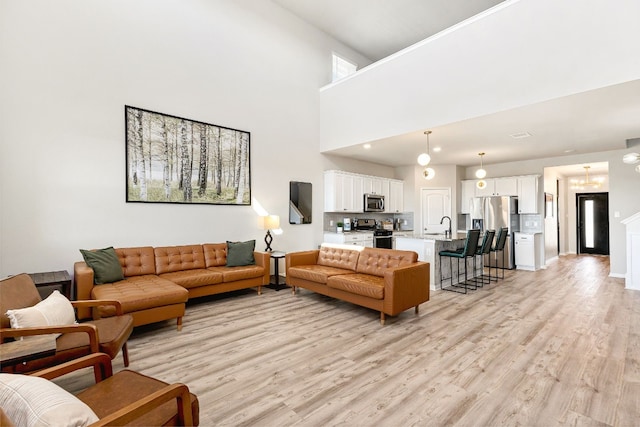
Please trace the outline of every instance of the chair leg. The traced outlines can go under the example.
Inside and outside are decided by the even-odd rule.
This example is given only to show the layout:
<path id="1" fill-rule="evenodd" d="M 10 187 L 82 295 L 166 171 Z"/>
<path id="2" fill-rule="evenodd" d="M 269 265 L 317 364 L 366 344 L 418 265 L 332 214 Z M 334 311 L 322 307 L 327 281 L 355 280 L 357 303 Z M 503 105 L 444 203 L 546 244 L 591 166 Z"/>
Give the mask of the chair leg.
<path id="1" fill-rule="evenodd" d="M 121 350 L 122 352 L 123 359 L 124 363 L 124 366 L 127 367 L 129 366 L 129 360 L 127 343 L 125 342 Z"/>
<path id="2" fill-rule="evenodd" d="M 380 322 L 383 327 L 385 324 L 385 316 L 384 312 L 380 312 Z"/>
<path id="3" fill-rule="evenodd" d="M 177 330 L 180 331 L 182 330 L 183 323 L 182 320 L 183 320 L 182 316 L 178 317 L 177 318 Z"/>
<path id="4" fill-rule="evenodd" d="M 415 314 L 418 314 L 419 312 L 419 305 L 416 305 L 415 308 Z"/>

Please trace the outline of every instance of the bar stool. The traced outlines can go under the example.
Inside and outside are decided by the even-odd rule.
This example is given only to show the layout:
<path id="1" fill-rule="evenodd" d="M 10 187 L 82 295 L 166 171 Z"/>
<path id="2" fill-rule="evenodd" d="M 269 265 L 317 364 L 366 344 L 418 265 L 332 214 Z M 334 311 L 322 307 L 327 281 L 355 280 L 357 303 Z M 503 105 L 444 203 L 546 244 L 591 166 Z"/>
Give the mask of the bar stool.
<path id="1" fill-rule="evenodd" d="M 490 279 L 496 281 L 499 279 L 504 279 L 505 252 L 504 249 L 508 232 L 508 227 L 502 227 L 498 232 L 496 238 L 496 242 L 494 246 L 490 251 L 494 253 L 494 256 L 496 272 L 495 278 Z M 502 263 L 503 267 L 502 272 L 502 277 L 498 277 L 497 268 L 498 252 L 502 252 Z M 489 269 L 491 269 L 491 263 L 490 261 Z"/>
<path id="2" fill-rule="evenodd" d="M 477 289 L 477 286 L 468 279 L 467 258 L 471 257 L 475 257 L 479 240 L 480 230 L 476 229 L 468 230 L 464 247 L 456 250 L 444 250 L 439 252 L 440 260 L 440 278 L 441 290 L 444 290 L 461 293 L 467 293 L 467 289 Z M 444 278 L 442 274 L 442 257 L 456 258 L 458 261 L 457 269 L 458 281 L 460 278 L 460 260 L 464 260 L 464 274 L 465 280 L 461 283 L 453 284 L 453 270 L 452 263 L 453 259 L 449 259 L 450 267 L 450 278 Z M 445 279 L 450 279 L 450 288 L 444 288 L 443 283 Z M 453 289 L 455 288 L 459 288 L 461 290 Z"/>
<path id="3" fill-rule="evenodd" d="M 491 265 L 489 262 L 489 274 L 487 275 L 484 274 L 484 256 L 489 254 L 492 247 L 495 234 L 495 230 L 487 230 L 484 234 L 482 242 L 478 247 L 475 253 L 474 260 L 474 274 L 477 274 L 476 259 L 480 256 L 480 270 L 481 274 L 473 278 L 474 282 L 480 287 L 491 282 Z"/>

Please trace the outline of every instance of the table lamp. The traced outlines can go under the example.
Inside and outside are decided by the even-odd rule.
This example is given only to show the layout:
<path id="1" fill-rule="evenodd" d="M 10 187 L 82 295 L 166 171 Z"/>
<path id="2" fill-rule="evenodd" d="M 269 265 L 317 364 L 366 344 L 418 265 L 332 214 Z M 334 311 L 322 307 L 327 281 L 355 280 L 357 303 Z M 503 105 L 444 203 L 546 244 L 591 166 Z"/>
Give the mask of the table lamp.
<path id="1" fill-rule="evenodd" d="M 270 230 L 278 229 L 280 226 L 280 220 L 278 215 L 269 215 L 263 217 L 263 229 L 267 231 L 265 238 L 266 247 L 265 251 L 270 252 L 274 250 L 271 247 L 271 243 L 273 239 Z"/>

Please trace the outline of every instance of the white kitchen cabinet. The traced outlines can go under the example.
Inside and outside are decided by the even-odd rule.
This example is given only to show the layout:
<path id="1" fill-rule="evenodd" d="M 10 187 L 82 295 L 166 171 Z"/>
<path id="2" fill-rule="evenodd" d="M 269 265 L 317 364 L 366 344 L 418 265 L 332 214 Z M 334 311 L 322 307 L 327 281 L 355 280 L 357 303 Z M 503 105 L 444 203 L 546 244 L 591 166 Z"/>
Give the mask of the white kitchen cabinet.
<path id="1" fill-rule="evenodd" d="M 325 185 L 325 189 L 324 212 L 358 212 L 363 209 L 356 210 L 354 189 L 354 175 L 337 171 L 326 171 L 324 175 Z"/>
<path id="2" fill-rule="evenodd" d="M 516 177 L 505 177 L 503 178 L 494 178 L 494 196 L 518 196 L 518 181 Z"/>
<path id="3" fill-rule="evenodd" d="M 477 185 L 474 185 L 475 189 L 475 197 L 483 197 L 492 196 L 495 188 L 494 179 L 490 178 L 488 179 L 484 179 L 485 183 L 486 181 L 486 186 L 482 188 L 478 188 Z M 473 184 L 477 184 L 477 179 Z"/>
<path id="4" fill-rule="evenodd" d="M 364 211 L 363 198 L 363 194 L 377 194 L 385 196 L 385 212 L 394 213 L 398 213 L 403 212 L 404 205 L 403 192 L 403 181 L 379 177 L 358 174 L 334 170 L 324 171 L 324 212 L 359 213 Z"/>
<path id="5" fill-rule="evenodd" d="M 367 247 L 374 247 L 374 238 L 373 233 L 363 232 L 337 233 L 328 232 L 324 234 L 324 242 L 328 243 L 345 244 L 355 245 Z"/>
<path id="6" fill-rule="evenodd" d="M 483 189 L 475 187 L 475 197 L 498 196 L 514 196 L 518 195 L 518 179 L 515 177 L 502 177 L 500 178 L 493 178 L 485 179 L 486 187 L 482 188 Z M 474 185 L 478 181 L 473 181 Z"/>
<path id="7" fill-rule="evenodd" d="M 403 204 L 404 199 L 403 196 L 404 186 L 403 181 L 395 180 L 388 180 L 389 189 L 388 194 L 389 195 L 385 194 L 385 212 L 392 213 L 399 213 L 403 212 L 404 202 Z"/>
<path id="8" fill-rule="evenodd" d="M 461 182 L 461 198 L 460 213 L 465 214 L 470 214 L 471 200 L 475 197 L 476 181 L 474 180 L 466 180 Z"/>
<path id="9" fill-rule="evenodd" d="M 515 263 L 517 269 L 534 271 L 540 269 L 541 267 L 540 251 L 542 243 L 542 234 L 540 233 L 533 234 L 516 232 L 514 241 L 515 251 Z"/>
<path id="10" fill-rule="evenodd" d="M 388 181 L 384 178 L 372 176 L 363 176 L 363 190 L 364 194 L 376 194 L 380 195 L 384 194 L 383 190 L 384 186 L 384 181 Z"/>
<path id="11" fill-rule="evenodd" d="M 517 178 L 518 212 L 520 214 L 538 214 L 538 175 L 530 175 L 528 176 L 522 176 Z"/>

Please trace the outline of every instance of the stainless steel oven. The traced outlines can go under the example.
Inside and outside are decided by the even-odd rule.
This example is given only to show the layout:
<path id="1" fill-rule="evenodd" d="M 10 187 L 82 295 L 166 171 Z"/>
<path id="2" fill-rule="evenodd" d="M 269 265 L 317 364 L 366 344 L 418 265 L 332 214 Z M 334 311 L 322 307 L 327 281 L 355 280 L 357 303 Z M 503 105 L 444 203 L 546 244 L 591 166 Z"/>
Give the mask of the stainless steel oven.
<path id="1" fill-rule="evenodd" d="M 392 235 L 394 233 L 390 230 L 374 230 L 374 247 L 379 248 L 383 248 L 392 249 Z"/>

